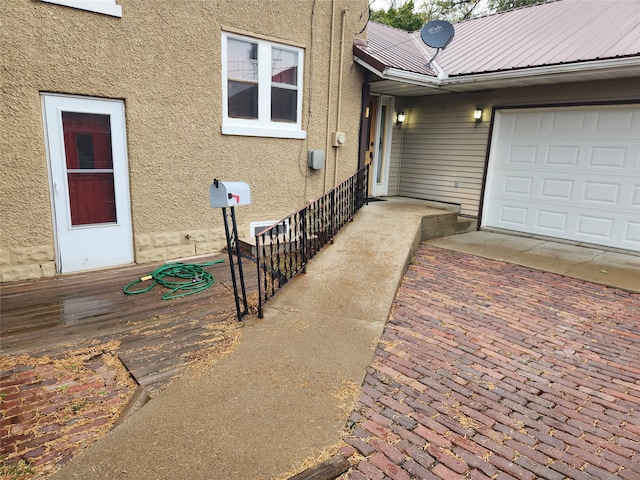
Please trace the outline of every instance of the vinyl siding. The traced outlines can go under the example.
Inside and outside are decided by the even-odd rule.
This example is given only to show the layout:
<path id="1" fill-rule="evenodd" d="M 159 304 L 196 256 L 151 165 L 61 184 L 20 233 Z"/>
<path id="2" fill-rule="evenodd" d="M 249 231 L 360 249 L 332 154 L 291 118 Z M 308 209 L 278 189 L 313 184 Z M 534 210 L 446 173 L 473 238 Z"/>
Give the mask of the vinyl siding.
<path id="1" fill-rule="evenodd" d="M 491 122 L 492 108 L 541 105 L 547 106 L 596 102 L 640 101 L 640 89 L 637 79 L 611 81 L 561 85 L 550 87 L 518 88 L 472 94 L 403 98 L 401 103 L 408 112 L 399 147 L 393 149 L 392 155 L 400 153 L 401 158 L 397 195 L 450 203 L 460 205 L 460 214 L 478 217 L 483 177 Z M 476 127 L 473 118 L 473 112 L 477 105 L 483 106 L 483 122 Z"/>
<path id="2" fill-rule="evenodd" d="M 444 104 L 440 102 L 436 103 L 431 99 L 419 99 L 412 104 L 411 121 L 405 125 L 398 193 L 399 195 L 460 205 L 460 213 L 464 215 L 476 216 L 478 212 L 488 132 L 488 121 L 476 127 L 471 118 L 475 105 L 470 105 L 465 101 L 457 101 Z"/>

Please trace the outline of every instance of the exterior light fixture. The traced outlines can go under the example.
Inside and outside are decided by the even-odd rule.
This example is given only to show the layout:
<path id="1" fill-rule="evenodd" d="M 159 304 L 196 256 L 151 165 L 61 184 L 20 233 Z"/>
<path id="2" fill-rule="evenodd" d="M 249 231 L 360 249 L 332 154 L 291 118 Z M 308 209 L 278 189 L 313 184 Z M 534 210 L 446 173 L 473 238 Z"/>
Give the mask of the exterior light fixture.
<path id="1" fill-rule="evenodd" d="M 483 119 L 483 110 L 479 105 L 474 111 L 474 118 L 476 126 L 481 123 L 482 123 Z"/>
<path id="2" fill-rule="evenodd" d="M 397 118 L 396 123 L 401 126 L 405 120 L 406 118 L 406 114 L 404 110 L 398 113 L 397 114 Z"/>

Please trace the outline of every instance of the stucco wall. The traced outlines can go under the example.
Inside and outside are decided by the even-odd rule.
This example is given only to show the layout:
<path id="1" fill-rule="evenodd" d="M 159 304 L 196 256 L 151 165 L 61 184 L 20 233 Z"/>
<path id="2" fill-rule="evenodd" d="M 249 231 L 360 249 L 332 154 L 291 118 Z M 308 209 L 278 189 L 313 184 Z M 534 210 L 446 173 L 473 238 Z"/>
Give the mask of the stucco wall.
<path id="1" fill-rule="evenodd" d="M 50 92 L 120 99 L 125 102 L 132 219 L 137 263 L 215 251 L 223 245 L 222 214 L 208 207 L 208 187 L 214 179 L 248 182 L 252 191 L 252 205 L 236 209 L 241 235 L 248 231 L 249 221 L 276 220 L 333 187 L 334 179 L 343 180 L 356 170 L 362 73 L 352 62 L 351 43 L 366 21 L 367 0 L 234 0 L 166 1 L 118 0 L 123 10 L 122 19 L 31 0 L 20 0 L 3 5 L 2 99 L 1 178 L 0 207 L 1 211 L 0 254 L 3 281 L 54 275 L 55 246 L 40 92 Z M 229 27 L 305 48 L 304 91 L 302 124 L 308 135 L 305 140 L 222 135 L 221 31 Z M 327 149 L 327 170 L 311 171 L 306 167 L 307 150 Z M 327 145 L 326 131 L 335 132 L 337 124 L 347 135 L 346 145 L 340 148 L 336 175 L 336 148 Z M 330 48 L 332 11 L 335 2 L 333 52 Z M 333 69 L 331 93 L 329 70 L 332 57 Z M 341 47 L 344 51 L 342 70 L 339 64 Z M 342 24 L 345 38 L 341 45 Z"/>
<path id="2" fill-rule="evenodd" d="M 457 204 L 461 205 L 461 214 L 478 217 L 489 134 L 492 108 L 496 107 L 542 105 L 547 106 L 593 102 L 640 101 L 640 87 L 637 79 L 567 84 L 529 88 L 515 88 L 469 94 L 425 96 L 400 99 L 400 104 L 408 111 L 407 120 L 403 126 L 402 157 L 400 161 L 399 195 Z M 483 122 L 476 127 L 472 113 L 479 104 L 484 109 Z"/>

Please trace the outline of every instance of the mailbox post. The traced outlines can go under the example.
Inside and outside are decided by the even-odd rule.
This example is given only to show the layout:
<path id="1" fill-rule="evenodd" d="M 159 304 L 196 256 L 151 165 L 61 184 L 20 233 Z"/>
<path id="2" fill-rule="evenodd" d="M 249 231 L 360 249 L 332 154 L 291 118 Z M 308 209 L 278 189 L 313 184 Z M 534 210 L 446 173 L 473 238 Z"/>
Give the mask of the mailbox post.
<path id="1" fill-rule="evenodd" d="M 243 182 L 223 182 L 215 179 L 209 190 L 210 204 L 211 208 L 221 208 L 223 215 L 229 260 L 231 272 L 237 315 L 239 320 L 248 313 L 248 307 L 238 237 L 237 226 L 235 212 L 235 206 L 250 204 L 251 200 L 250 195 L 250 190 L 247 184 Z M 236 256 L 242 296 L 242 310 L 240 303 L 233 256 L 235 254 Z M 231 229 L 229 225 L 229 219 L 231 219 Z"/>

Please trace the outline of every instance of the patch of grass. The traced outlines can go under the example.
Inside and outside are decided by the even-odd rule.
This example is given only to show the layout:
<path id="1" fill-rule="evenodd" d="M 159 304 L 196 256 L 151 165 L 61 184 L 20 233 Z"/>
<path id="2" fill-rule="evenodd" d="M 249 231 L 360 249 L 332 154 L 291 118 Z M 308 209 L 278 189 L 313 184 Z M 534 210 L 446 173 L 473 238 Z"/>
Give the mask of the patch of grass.
<path id="1" fill-rule="evenodd" d="M 87 406 L 87 402 L 83 401 L 80 401 L 75 403 L 71 406 L 72 413 L 76 413 L 82 409 Z"/>
<path id="2" fill-rule="evenodd" d="M 35 470 L 24 460 L 20 460 L 16 462 L 10 463 L 5 462 L 4 458 L 0 458 L 0 478 L 10 480 L 19 479 L 27 475 L 35 474 Z"/>

